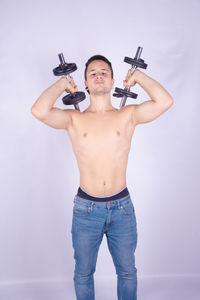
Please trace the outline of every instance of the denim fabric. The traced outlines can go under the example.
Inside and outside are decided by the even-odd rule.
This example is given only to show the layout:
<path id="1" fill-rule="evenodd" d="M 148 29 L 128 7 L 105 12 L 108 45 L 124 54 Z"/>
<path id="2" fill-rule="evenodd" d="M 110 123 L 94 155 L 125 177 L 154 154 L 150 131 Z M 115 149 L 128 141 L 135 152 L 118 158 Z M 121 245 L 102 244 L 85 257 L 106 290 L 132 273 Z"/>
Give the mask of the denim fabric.
<path id="1" fill-rule="evenodd" d="M 112 257 L 116 271 L 117 277 L 117 290 L 118 300 L 137 300 L 137 270 L 135 266 L 135 255 L 134 255 L 137 244 L 137 227 L 134 207 L 131 198 L 129 193 L 129 195 L 119 200 L 115 200 L 107 202 L 95 202 L 81 198 L 76 195 L 74 199 L 72 226 L 71 232 L 74 251 L 75 266 L 74 275 L 74 283 L 77 300 L 95 300 L 94 283 L 93 275 L 95 271 L 98 251 L 104 234 L 105 233 L 107 240 L 108 248 Z"/>

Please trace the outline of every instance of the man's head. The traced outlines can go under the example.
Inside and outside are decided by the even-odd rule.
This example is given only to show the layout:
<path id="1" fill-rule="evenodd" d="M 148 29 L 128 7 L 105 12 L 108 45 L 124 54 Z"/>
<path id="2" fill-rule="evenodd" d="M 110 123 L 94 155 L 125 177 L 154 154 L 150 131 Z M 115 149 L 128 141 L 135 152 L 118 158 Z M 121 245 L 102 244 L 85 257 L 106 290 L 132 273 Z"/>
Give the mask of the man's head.
<path id="1" fill-rule="evenodd" d="M 113 78 L 113 71 L 111 62 L 105 57 L 101 55 L 95 55 L 91 57 L 90 57 L 86 63 L 85 66 L 85 73 L 84 71 L 85 80 L 87 80 L 87 70 L 89 65 L 92 61 L 99 60 L 106 62 L 110 68 L 111 72 L 111 78 Z"/>
<path id="2" fill-rule="evenodd" d="M 109 60 L 105 57 L 101 55 L 95 55 L 90 58 L 87 62 L 85 66 L 85 74 L 84 72 L 85 78 L 85 83 L 86 89 L 88 93 L 97 94 L 102 94 L 110 91 L 114 83 L 112 66 Z"/>

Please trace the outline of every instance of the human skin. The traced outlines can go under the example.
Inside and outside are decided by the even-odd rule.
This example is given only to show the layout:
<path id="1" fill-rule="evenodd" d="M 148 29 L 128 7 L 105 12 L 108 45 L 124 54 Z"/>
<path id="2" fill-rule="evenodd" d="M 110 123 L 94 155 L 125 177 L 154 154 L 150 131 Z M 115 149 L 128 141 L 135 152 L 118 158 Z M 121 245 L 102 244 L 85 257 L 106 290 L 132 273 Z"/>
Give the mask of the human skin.
<path id="1" fill-rule="evenodd" d="M 132 86 L 138 83 L 147 93 L 151 99 L 140 104 L 132 105 L 127 105 L 119 109 L 114 108 L 111 103 L 111 91 L 115 81 L 111 77 L 111 70 L 106 62 L 99 60 L 95 60 L 90 63 L 87 70 L 85 84 L 90 93 L 90 104 L 88 108 L 82 112 L 72 109 L 61 109 L 53 107 L 54 104 L 63 91 L 73 92 L 77 91 L 77 87 L 74 82 L 72 76 L 70 83 L 65 76 L 60 79 L 50 87 L 44 91 L 32 107 L 31 112 L 37 119 L 54 128 L 67 130 L 77 162 L 80 173 L 80 186 L 86 192 L 95 196 L 107 196 L 120 192 L 126 185 L 126 172 L 129 152 L 130 152 L 132 139 L 135 128 L 138 124 L 150 122 L 158 117 L 167 110 L 173 104 L 173 100 L 171 96 L 158 82 L 142 72 L 136 69 L 133 74 L 129 71 L 124 82 L 124 86 L 128 85 Z"/>

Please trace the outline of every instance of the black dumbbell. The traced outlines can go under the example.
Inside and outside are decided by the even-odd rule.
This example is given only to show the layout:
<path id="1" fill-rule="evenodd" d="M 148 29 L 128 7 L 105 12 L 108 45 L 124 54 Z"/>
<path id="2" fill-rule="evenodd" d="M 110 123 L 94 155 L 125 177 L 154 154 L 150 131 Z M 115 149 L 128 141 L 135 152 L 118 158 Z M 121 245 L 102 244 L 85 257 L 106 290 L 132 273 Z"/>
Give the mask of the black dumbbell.
<path id="1" fill-rule="evenodd" d="M 66 63 L 62 52 L 58 56 L 60 61 L 60 65 L 52 70 L 55 76 L 60 76 L 65 75 L 70 83 L 70 78 L 69 74 L 77 70 L 77 67 L 75 63 Z M 78 103 L 82 101 L 86 98 L 86 96 L 84 92 L 74 92 L 76 93 L 71 93 L 67 95 L 62 98 L 63 104 L 68 105 L 74 105 L 75 109 L 80 111 L 80 109 Z"/>
<path id="2" fill-rule="evenodd" d="M 142 51 L 143 48 L 142 47 L 138 47 L 136 54 L 134 59 L 129 57 L 125 57 L 124 60 L 124 62 L 131 64 L 131 76 L 137 67 L 145 69 L 147 68 L 147 64 L 145 64 L 143 59 L 140 58 Z M 136 99 L 138 95 L 132 92 L 130 92 L 130 86 L 128 86 L 123 89 L 119 88 L 115 88 L 115 93 L 112 95 L 115 97 L 122 98 L 120 105 L 120 107 L 123 107 L 125 105 L 127 98 L 128 97 Z"/>

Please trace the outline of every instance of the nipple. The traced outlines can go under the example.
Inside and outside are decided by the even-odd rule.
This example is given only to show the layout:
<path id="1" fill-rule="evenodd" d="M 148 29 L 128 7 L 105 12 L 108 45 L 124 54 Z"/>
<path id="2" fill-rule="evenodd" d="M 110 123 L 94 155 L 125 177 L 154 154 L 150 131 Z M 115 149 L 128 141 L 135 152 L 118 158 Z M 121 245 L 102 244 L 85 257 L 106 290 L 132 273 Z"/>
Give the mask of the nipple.
<path id="1" fill-rule="evenodd" d="M 120 131 L 117 131 L 117 135 L 120 136 Z"/>
<path id="2" fill-rule="evenodd" d="M 83 136 L 85 139 L 87 137 L 87 133 L 84 133 Z"/>

